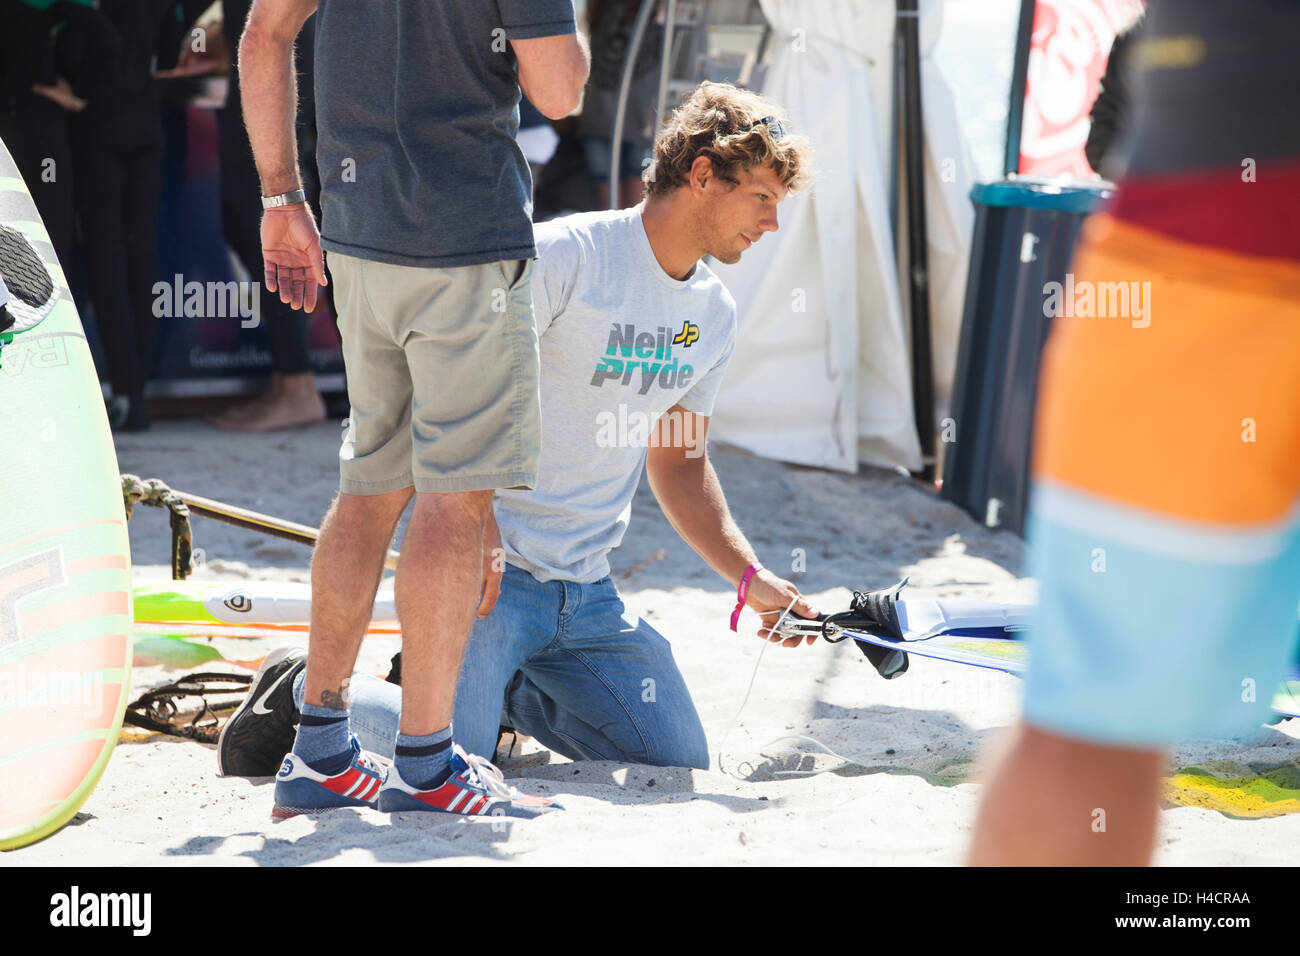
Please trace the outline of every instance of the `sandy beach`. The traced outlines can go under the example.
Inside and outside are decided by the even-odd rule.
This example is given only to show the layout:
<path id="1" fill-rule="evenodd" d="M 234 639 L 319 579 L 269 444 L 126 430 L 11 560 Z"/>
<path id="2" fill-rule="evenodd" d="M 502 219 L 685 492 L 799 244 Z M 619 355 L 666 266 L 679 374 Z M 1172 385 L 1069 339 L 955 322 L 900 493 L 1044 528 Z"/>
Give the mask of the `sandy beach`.
<path id="1" fill-rule="evenodd" d="M 71 824 L 38 844 L 0 856 L 0 865 L 260 865 L 434 863 L 613 864 L 961 864 L 980 790 L 980 756 L 1017 715 L 1020 682 L 1009 675 L 920 659 L 898 680 L 887 682 L 850 646 L 767 647 L 752 635 L 756 617 L 747 612 L 738 635 L 726 626 L 735 595 L 674 533 L 643 482 L 624 544 L 612 557 L 613 573 L 628 602 L 670 639 L 709 734 L 713 763 L 708 771 L 570 762 L 527 740 L 500 764 L 518 787 L 559 798 L 567 811 L 522 823 L 353 810 L 271 824 L 271 778 L 218 778 L 214 747 L 176 738 L 123 739 L 97 789 Z M 913 595 L 1011 601 L 1033 600 L 1034 582 L 1021 576 L 1022 542 L 1009 533 L 988 531 L 923 486 L 887 471 L 866 470 L 855 476 L 798 468 L 714 446 L 712 453 L 733 511 L 766 565 L 791 578 L 825 611 L 845 608 L 853 587 L 881 587 L 910 575 Z M 318 523 L 336 487 L 339 422 L 328 422 L 303 431 L 255 436 L 220 433 L 196 419 L 162 420 L 150 432 L 118 438 L 120 469 L 195 493 L 312 525 Z M 1293 863 L 1300 813 L 1244 820 L 1198 806 L 1170 805 L 1161 813 L 1157 865 L 1247 865 Z M 308 549 L 195 517 L 195 542 L 204 555 L 195 579 L 308 580 Z M 1175 755 L 1174 768 L 1198 767 L 1225 776 L 1300 770 L 1300 721 L 1289 721 L 1238 740 L 1189 742 Z M 163 511 L 140 508 L 130 525 L 136 581 L 167 579 L 167 525 Z M 226 661 L 257 660 L 285 639 L 211 640 Z M 373 637 L 362 647 L 360 667 L 383 675 L 398 639 Z M 151 664 L 134 668 L 132 697 L 183 673 Z M 237 665 L 213 661 L 202 669 L 238 671 Z"/>

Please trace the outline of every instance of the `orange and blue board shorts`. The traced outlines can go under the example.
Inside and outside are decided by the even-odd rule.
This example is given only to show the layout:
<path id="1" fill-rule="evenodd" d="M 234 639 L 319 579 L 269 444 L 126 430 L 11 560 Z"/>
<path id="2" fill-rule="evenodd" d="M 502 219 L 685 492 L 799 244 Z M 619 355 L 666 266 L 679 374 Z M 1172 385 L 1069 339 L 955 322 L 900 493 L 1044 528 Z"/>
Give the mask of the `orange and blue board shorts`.
<path id="1" fill-rule="evenodd" d="M 1059 303 L 1043 363 L 1035 428 L 1028 567 L 1041 583 L 1023 704 L 1026 723 L 1048 732 L 1105 745 L 1161 750 L 1188 738 L 1240 735 L 1269 720 L 1274 692 L 1295 657 L 1300 583 L 1300 124 L 1269 128 L 1281 119 L 1260 87 L 1260 69 L 1280 74 L 1282 91 L 1300 89 L 1294 54 L 1272 55 L 1284 34 L 1264 26 L 1263 49 L 1240 43 L 1242 31 L 1262 29 L 1239 10 L 1228 17 L 1208 3 L 1166 4 L 1166 20 L 1153 23 L 1136 141 L 1112 209 L 1088 221 L 1067 285 L 1072 301 Z M 1300 4 L 1272 4 L 1269 10 L 1300 29 Z M 1251 56 L 1253 69 L 1233 73 L 1231 59 Z M 1172 35 L 1179 45 L 1158 47 Z"/>

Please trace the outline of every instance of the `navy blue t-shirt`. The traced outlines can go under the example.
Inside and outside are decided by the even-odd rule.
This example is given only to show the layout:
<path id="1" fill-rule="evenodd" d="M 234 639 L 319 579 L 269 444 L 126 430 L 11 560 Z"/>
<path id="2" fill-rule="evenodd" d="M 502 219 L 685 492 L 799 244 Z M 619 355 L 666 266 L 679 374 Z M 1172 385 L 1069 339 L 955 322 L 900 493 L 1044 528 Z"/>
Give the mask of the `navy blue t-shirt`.
<path id="1" fill-rule="evenodd" d="M 514 55 L 507 41 L 575 33 L 573 0 L 319 0 L 316 16 L 315 93 L 318 135 L 317 160 L 322 186 L 322 245 L 326 250 L 401 265 L 450 267 L 536 257 L 531 222 L 531 182 L 527 163 L 515 141 L 520 96 Z"/>

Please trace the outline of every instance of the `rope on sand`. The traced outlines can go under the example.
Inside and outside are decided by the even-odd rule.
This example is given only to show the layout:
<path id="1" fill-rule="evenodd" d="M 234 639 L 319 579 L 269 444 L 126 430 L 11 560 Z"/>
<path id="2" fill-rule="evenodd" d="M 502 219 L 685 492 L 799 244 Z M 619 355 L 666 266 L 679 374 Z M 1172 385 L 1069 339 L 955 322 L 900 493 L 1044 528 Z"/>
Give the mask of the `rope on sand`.
<path id="1" fill-rule="evenodd" d="M 205 672 L 189 674 L 173 682 L 146 692 L 127 706 L 124 716 L 125 723 L 166 735 L 182 737 L 206 743 L 217 743 L 222 720 L 232 715 L 248 692 L 253 676 Z M 198 701 L 184 706 L 181 701 Z"/>
<path id="2" fill-rule="evenodd" d="M 138 504 L 165 508 L 170 512 L 171 544 L 171 564 L 173 580 L 185 580 L 193 570 L 192 553 L 192 533 L 190 525 L 190 510 L 180 496 L 159 479 L 144 480 L 134 475 L 124 473 L 121 477 L 125 514 L 128 521 L 132 517 L 134 506 Z"/>
<path id="3" fill-rule="evenodd" d="M 854 766 L 869 770 L 873 768 L 838 753 L 817 739 L 806 735 L 792 734 L 775 738 L 760 746 L 757 753 L 769 758 L 767 751 L 773 750 L 786 741 L 797 741 L 813 745 L 823 753 L 840 761 L 837 765 L 818 769 L 772 769 L 768 771 L 773 777 L 792 776 L 810 776 Z M 740 724 L 740 720 L 749 701 L 769 641 L 765 641 L 756 661 L 743 699 L 718 749 L 717 759 L 719 771 L 740 780 L 753 780 L 759 773 L 759 768 L 749 761 L 742 761 L 730 770 L 723 763 L 726 744 L 732 733 Z M 797 596 L 790 603 L 772 627 L 768 628 L 769 633 L 778 631 L 791 612 Z M 786 749 L 787 754 L 800 754 L 806 752 L 792 747 Z"/>
<path id="4" fill-rule="evenodd" d="M 128 521 L 135 503 L 169 508 L 172 514 L 173 549 L 172 564 L 174 580 L 185 580 L 193 569 L 191 558 L 192 538 L 189 528 L 189 516 L 195 515 L 219 521 L 233 526 L 310 546 L 317 544 L 320 534 L 318 529 L 168 487 L 159 479 L 142 480 L 134 475 L 122 475 L 124 502 Z M 385 558 L 385 568 L 396 571 L 400 554 L 389 548 Z"/>

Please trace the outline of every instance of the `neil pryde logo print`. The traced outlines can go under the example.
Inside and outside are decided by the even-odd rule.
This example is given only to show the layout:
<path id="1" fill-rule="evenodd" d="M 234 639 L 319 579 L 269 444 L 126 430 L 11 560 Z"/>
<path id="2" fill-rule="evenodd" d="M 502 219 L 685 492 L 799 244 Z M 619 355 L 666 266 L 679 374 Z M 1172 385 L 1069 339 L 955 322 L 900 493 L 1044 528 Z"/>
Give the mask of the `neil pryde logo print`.
<path id="1" fill-rule="evenodd" d="M 635 381 L 639 394 L 646 395 L 656 382 L 664 389 L 687 388 L 695 375 L 691 364 L 680 364 L 673 352 L 673 344 L 680 344 L 687 348 L 699 339 L 699 327 L 686 321 L 681 332 L 675 336 L 672 327 L 657 327 L 654 332 L 647 331 L 639 332 L 633 324 L 612 324 L 605 353 L 596 366 L 591 385 L 601 387 L 608 381 L 616 381 L 623 386 L 629 386 Z"/>
<path id="2" fill-rule="evenodd" d="M 251 611 L 253 603 L 251 594 L 243 591 L 234 591 L 224 599 L 225 606 L 238 613 L 245 614 Z"/>
<path id="3" fill-rule="evenodd" d="M 688 320 L 684 320 L 683 327 L 681 331 L 673 338 L 672 344 L 680 344 L 684 347 L 690 347 L 699 337 L 699 327 L 693 324 Z"/>

